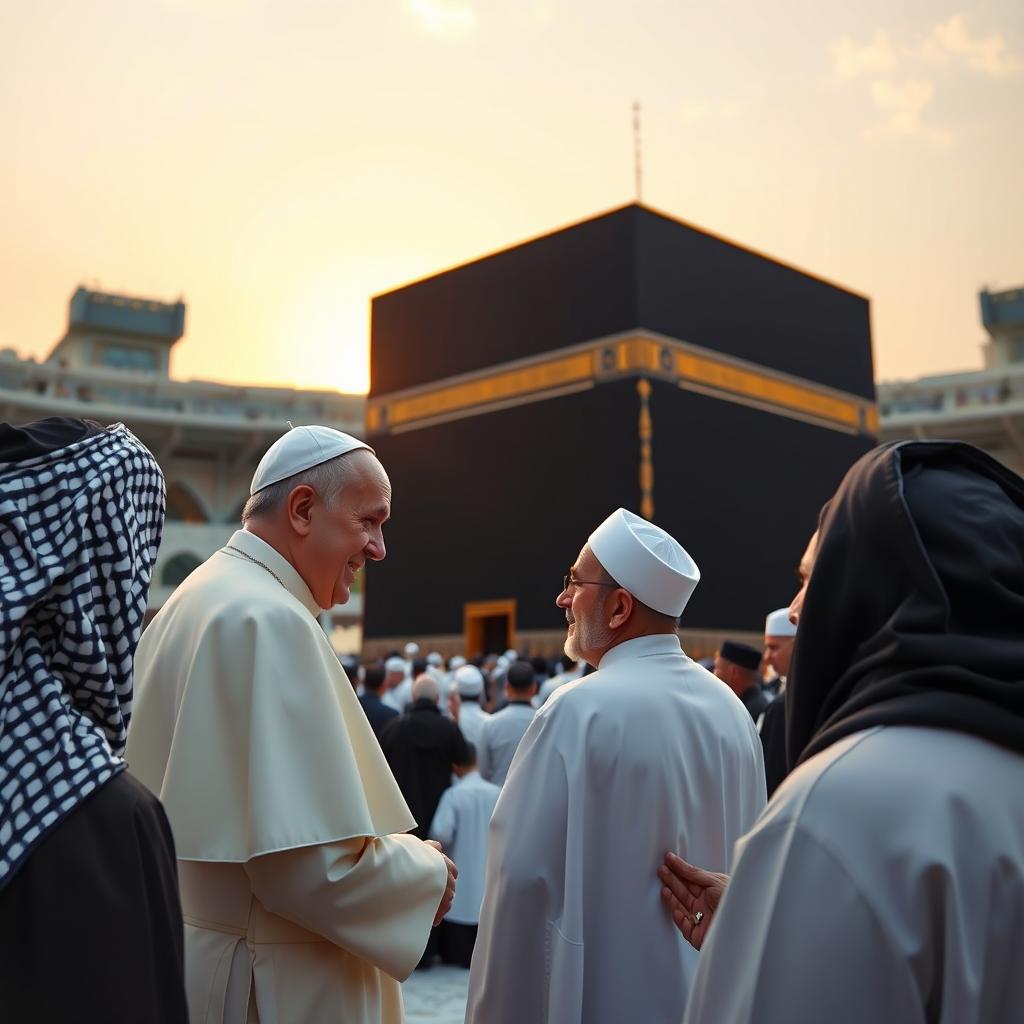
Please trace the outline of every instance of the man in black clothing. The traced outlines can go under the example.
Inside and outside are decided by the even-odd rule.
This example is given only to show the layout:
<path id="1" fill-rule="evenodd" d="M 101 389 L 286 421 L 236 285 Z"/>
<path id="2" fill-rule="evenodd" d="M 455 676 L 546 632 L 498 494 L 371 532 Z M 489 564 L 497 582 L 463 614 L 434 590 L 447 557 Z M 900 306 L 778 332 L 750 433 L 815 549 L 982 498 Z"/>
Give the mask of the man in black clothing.
<path id="1" fill-rule="evenodd" d="M 714 674 L 728 685 L 743 703 L 755 722 L 768 705 L 769 699 L 762 689 L 758 672 L 762 657 L 762 652 L 748 645 L 733 641 L 725 641 L 715 656 Z"/>
<path id="2" fill-rule="evenodd" d="M 383 664 L 375 662 L 365 667 L 363 683 L 364 693 L 358 699 L 375 734 L 379 741 L 382 730 L 387 723 L 398 716 L 399 712 L 382 701 L 381 694 L 387 673 Z"/>
<path id="3" fill-rule="evenodd" d="M 450 784 L 452 763 L 464 764 L 468 755 L 465 739 L 456 724 L 442 715 L 439 708 L 440 691 L 436 679 L 425 673 L 416 678 L 412 692 L 413 700 L 408 710 L 386 724 L 380 734 L 381 746 L 401 791 L 417 823 L 413 834 L 422 839 L 427 839 L 429 829 L 442 794 Z"/>

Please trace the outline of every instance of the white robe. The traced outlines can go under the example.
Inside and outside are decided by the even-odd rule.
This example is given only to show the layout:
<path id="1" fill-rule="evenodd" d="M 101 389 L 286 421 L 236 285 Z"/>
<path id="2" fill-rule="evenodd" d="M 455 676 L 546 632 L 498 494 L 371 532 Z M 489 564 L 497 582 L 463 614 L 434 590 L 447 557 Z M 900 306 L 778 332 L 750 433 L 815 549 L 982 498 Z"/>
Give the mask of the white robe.
<path id="1" fill-rule="evenodd" d="M 932 1024 L 1010 1024 L 1024 1017 L 1024 756 L 966 734 L 928 728 L 879 727 L 840 740 L 788 776 L 754 830 L 740 842 L 734 873 L 703 950 L 686 1024 L 732 1024 L 783 1021 L 787 1024 L 861 1024 L 866 1021 Z"/>
<path id="2" fill-rule="evenodd" d="M 484 891 L 489 823 L 500 791 L 499 787 L 483 779 L 477 771 L 472 771 L 458 780 L 443 793 L 430 828 L 430 836 L 441 843 L 447 855 L 454 861 L 459 872 L 458 883 L 454 899 L 446 920 L 459 924 L 474 925 L 478 923 Z"/>
<path id="3" fill-rule="evenodd" d="M 257 1021 L 263 1024 L 398 1024 L 403 1015 L 399 983 L 419 961 L 448 876 L 439 853 L 404 834 L 415 825 L 350 684 L 316 618 L 317 605 L 298 573 L 281 555 L 254 535 L 238 530 L 228 543 L 266 564 L 279 578 L 235 552 L 219 551 L 182 583 L 144 633 L 136 658 L 135 701 L 126 754 L 135 775 L 162 798 L 174 832 L 186 929 L 186 985 L 192 1024 Z"/>
<path id="4" fill-rule="evenodd" d="M 463 700 L 460 706 L 458 724 L 467 742 L 470 742 L 479 747 L 479 740 L 483 726 L 490 716 L 476 701 Z"/>
<path id="5" fill-rule="evenodd" d="M 675 929 L 661 903 L 657 869 L 669 849 L 716 870 L 728 870 L 734 841 L 750 828 L 766 802 L 761 746 L 748 712 L 726 686 L 683 654 L 675 635 L 655 635 L 627 641 L 606 654 L 597 673 L 559 688 L 538 713 L 518 748 L 492 819 L 486 889 L 472 967 L 466 1020 L 472 1024 L 679 1024 L 698 956 Z"/>
<path id="6" fill-rule="evenodd" d="M 477 741 L 478 765 L 482 777 L 500 786 L 504 784 L 515 754 L 535 714 L 532 702 L 511 701 L 503 708 L 488 717 L 481 727 Z"/>

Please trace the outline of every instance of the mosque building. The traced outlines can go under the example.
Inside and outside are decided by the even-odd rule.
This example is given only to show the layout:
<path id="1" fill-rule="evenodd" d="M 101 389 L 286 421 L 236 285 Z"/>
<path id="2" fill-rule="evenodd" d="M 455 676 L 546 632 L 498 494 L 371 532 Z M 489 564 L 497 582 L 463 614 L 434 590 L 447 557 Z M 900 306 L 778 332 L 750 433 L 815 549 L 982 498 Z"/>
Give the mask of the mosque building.
<path id="1" fill-rule="evenodd" d="M 1024 285 L 993 293 L 985 288 L 979 295 L 981 321 L 988 337 L 982 346 L 983 370 L 927 376 L 907 381 L 881 382 L 878 386 L 882 440 L 896 440 L 908 438 L 956 438 L 976 444 L 1017 472 L 1024 474 Z"/>
<path id="2" fill-rule="evenodd" d="M 355 434 L 362 432 L 365 398 L 330 391 L 238 386 L 170 378 L 170 353 L 184 333 L 186 308 L 182 301 L 168 303 L 79 287 L 70 298 L 67 331 L 43 361 L 19 358 L 13 349 L 0 350 L 0 418 L 16 424 L 51 415 L 91 418 L 104 423 L 123 421 L 154 453 L 164 473 L 167 487 L 167 517 L 150 591 L 149 615 L 154 614 L 184 577 L 227 541 L 238 525 L 253 473 L 265 449 L 287 429 L 287 423 L 321 423 Z M 327 613 L 325 625 L 358 624 L 362 597 L 357 593 L 350 604 Z"/>

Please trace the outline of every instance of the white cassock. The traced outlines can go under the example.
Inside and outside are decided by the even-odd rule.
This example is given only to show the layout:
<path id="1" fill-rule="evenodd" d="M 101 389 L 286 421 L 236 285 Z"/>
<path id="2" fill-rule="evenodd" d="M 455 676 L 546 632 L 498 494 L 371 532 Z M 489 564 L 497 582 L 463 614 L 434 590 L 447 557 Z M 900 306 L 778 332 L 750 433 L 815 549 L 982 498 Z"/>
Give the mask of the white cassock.
<path id="1" fill-rule="evenodd" d="M 657 871 L 667 851 L 675 850 L 691 861 L 717 871 L 729 870 L 733 843 L 749 829 L 766 803 L 761 746 L 748 713 L 726 685 L 684 655 L 675 634 L 640 637 L 607 652 L 597 673 L 559 688 L 539 711 L 520 744 L 492 818 L 486 888 L 472 967 L 466 1020 L 472 1024 L 679 1024 L 699 956 L 678 932 L 662 904 Z"/>
<path id="2" fill-rule="evenodd" d="M 176 590 L 143 635 L 136 658 L 135 701 L 126 754 L 134 774 L 162 798 L 175 836 L 185 928 L 187 991 L 191 1024 L 294 1024 L 397 1024 L 404 1018 L 399 980 L 409 975 L 421 955 L 448 878 L 442 856 L 405 832 L 415 825 L 346 676 L 315 617 L 319 609 L 298 573 L 281 555 L 254 535 L 238 530 L 228 543 L 262 562 L 277 575 L 229 550 L 217 552 Z"/>
<path id="3" fill-rule="evenodd" d="M 686 1018 L 687 1024 L 731 1024 L 783 1021 L 787 1024 L 861 1024 L 865 1021 L 942 1024 L 1008 1024 L 1024 1019 L 1024 961 L 1020 946 L 1024 924 L 1024 756 L 967 734 L 920 727 L 878 727 L 837 741 L 787 777 L 753 831 L 739 845 L 734 873 L 706 941 Z"/>
<path id="4" fill-rule="evenodd" d="M 460 873 L 454 899 L 446 920 L 459 924 L 474 925 L 478 923 L 484 890 L 489 822 L 501 788 L 483 779 L 476 770 L 459 779 L 443 793 L 430 828 L 430 837 L 440 842 L 449 858 L 453 860 Z"/>

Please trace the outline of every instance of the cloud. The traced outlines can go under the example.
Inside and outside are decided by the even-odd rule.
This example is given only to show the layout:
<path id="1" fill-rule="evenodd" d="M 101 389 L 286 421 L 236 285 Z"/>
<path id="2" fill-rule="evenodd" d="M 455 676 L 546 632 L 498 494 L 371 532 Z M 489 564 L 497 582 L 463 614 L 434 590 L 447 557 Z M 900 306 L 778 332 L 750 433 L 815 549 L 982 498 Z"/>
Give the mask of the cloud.
<path id="1" fill-rule="evenodd" d="M 463 36 L 473 31 L 477 25 L 477 16 L 473 4 L 464 0 L 404 0 L 405 8 L 419 23 L 422 28 L 431 35 L 448 38 Z"/>
<path id="2" fill-rule="evenodd" d="M 1009 51 L 1005 40 L 999 32 L 983 37 L 972 37 L 965 15 L 955 14 L 946 21 L 935 26 L 916 52 L 924 59 L 943 64 L 951 60 L 959 60 L 974 71 L 995 77 L 1006 77 L 1018 74 L 1024 69 L 1024 60 Z"/>
<path id="3" fill-rule="evenodd" d="M 842 78 L 853 78 L 865 75 L 889 73 L 897 66 L 899 59 L 899 52 L 884 29 L 878 29 L 868 44 L 859 45 L 847 36 L 829 45 L 833 58 L 834 71 Z"/>
<path id="4" fill-rule="evenodd" d="M 1020 73 L 1024 68 L 1024 60 L 1009 51 L 1005 38 L 999 32 L 984 36 L 972 36 L 965 14 L 954 14 L 947 21 L 935 24 L 921 42 L 915 44 L 894 40 L 885 29 L 877 29 L 868 43 L 860 44 L 846 36 L 829 44 L 835 74 L 841 78 L 852 78 L 885 75 L 908 63 L 923 62 L 936 66 L 958 66 L 995 77 L 1004 77 Z"/>
<path id="5" fill-rule="evenodd" d="M 914 42 L 894 38 L 886 29 L 878 28 L 867 42 L 860 43 L 846 36 L 829 44 L 834 75 L 845 80 L 866 78 L 871 80 L 870 93 L 875 106 L 887 115 L 885 121 L 867 130 L 866 137 L 874 139 L 884 136 L 919 137 L 942 147 L 953 142 L 953 133 L 924 121 L 923 112 L 936 93 L 932 81 L 919 76 L 922 72 L 933 75 L 937 69 L 968 71 L 993 77 L 1008 77 L 1024 70 L 1024 61 L 1010 51 L 1003 36 L 997 32 L 984 36 L 973 36 L 964 14 L 954 14 L 945 21 L 935 24 L 921 40 Z M 909 76 L 898 85 L 892 77 L 898 70 Z"/>
<path id="6" fill-rule="evenodd" d="M 948 146 L 954 141 L 952 134 L 945 130 L 926 123 L 922 118 L 922 114 L 934 97 L 934 88 L 930 80 L 910 79 L 898 84 L 884 79 L 872 83 L 872 97 L 877 107 L 888 115 L 884 124 L 867 129 L 866 135 L 870 140 L 884 136 L 907 137 L 920 137 L 935 145 Z"/>

